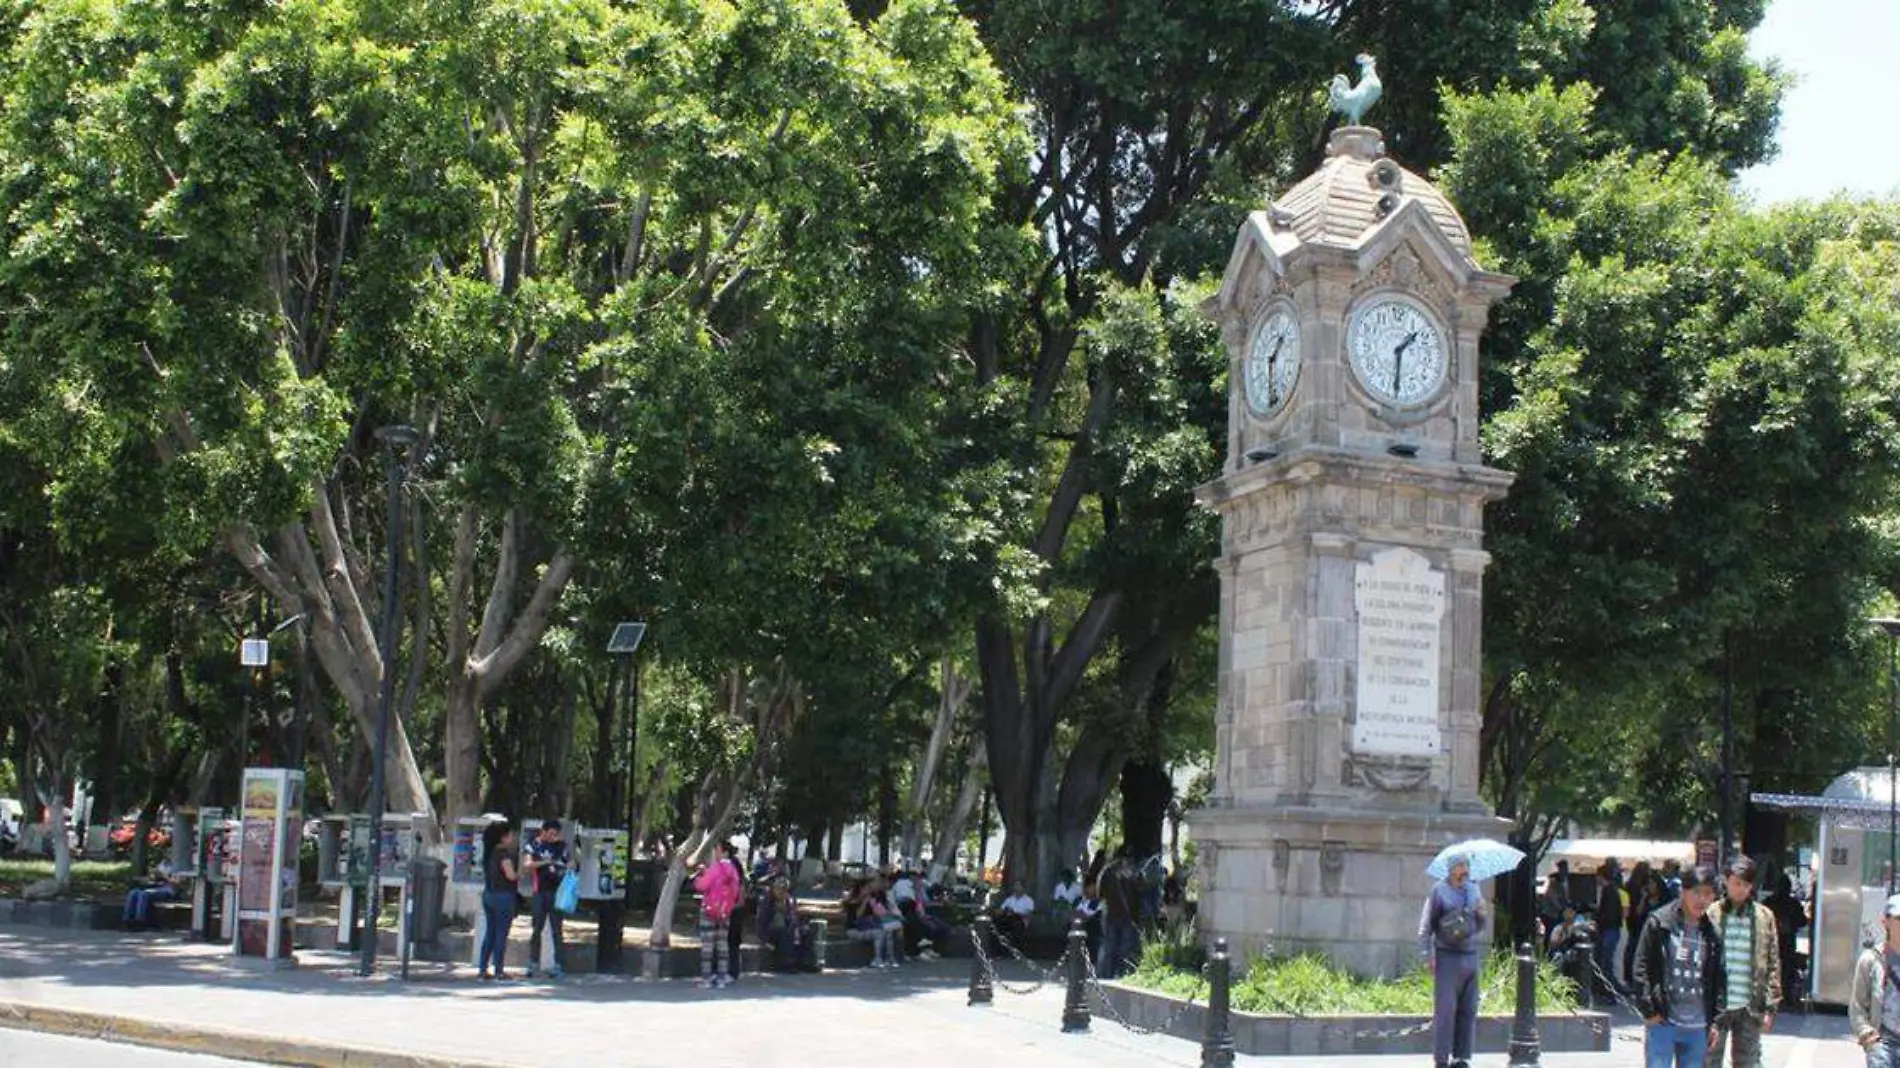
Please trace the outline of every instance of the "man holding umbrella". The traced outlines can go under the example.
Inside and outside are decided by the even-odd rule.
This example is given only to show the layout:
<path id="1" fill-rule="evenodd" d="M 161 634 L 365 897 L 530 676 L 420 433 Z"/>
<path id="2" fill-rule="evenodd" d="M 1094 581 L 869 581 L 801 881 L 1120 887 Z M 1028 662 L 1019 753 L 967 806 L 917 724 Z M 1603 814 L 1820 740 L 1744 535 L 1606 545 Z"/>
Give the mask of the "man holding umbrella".
<path id="1" fill-rule="evenodd" d="M 1436 858 L 1426 873 L 1439 878 L 1422 907 L 1418 936 L 1420 951 L 1430 962 L 1434 987 L 1433 1046 L 1434 1068 L 1468 1068 L 1475 1040 L 1480 936 L 1489 924 L 1485 906 L 1474 877 L 1474 858 L 1482 862 L 1482 877 L 1490 877 L 1513 868 L 1523 855 L 1511 847 L 1486 840 L 1450 846 Z"/>

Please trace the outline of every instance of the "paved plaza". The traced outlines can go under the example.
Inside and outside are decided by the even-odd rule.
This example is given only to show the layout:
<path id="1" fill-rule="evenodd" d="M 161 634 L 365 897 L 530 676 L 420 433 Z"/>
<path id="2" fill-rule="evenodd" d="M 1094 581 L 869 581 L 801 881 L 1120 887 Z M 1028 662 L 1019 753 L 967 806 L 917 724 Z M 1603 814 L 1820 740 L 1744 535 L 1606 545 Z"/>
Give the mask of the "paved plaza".
<path id="1" fill-rule="evenodd" d="M 1025 995 L 998 989 L 994 1007 L 976 1010 L 965 1005 L 967 962 L 917 963 L 897 972 L 837 971 L 818 976 L 749 977 L 731 990 L 704 993 L 687 982 L 584 976 L 557 983 L 478 984 L 467 970 L 420 964 L 406 983 L 389 976 L 358 979 L 340 954 L 300 954 L 304 966 L 285 972 L 259 972 L 238 964 L 224 950 L 166 937 L 0 928 L 0 1019 L 53 1019 L 64 1013 L 111 1014 L 161 1028 L 171 1049 L 230 1056 L 236 1050 L 225 1034 L 268 1038 L 286 1062 L 323 1063 L 311 1050 L 352 1050 L 430 1058 L 417 1063 L 480 1066 L 532 1063 L 604 1066 L 823 1066 L 827 1068 L 1007 1068 L 1123 1068 L 1200 1063 L 1196 1043 L 1131 1033 L 1099 1015 L 1086 1036 L 1061 1033 L 1062 990 L 1052 984 Z M 1768 1042 L 1767 1068 L 1860 1068 L 1863 1059 L 1845 1036 L 1844 1017 L 1788 1017 Z M 1641 1068 L 1635 1022 L 1624 1020 L 1609 1054 L 1547 1054 L 1549 1068 Z M 147 1063 L 121 1046 L 63 1043 L 60 1064 L 85 1065 L 90 1050 L 100 1066 Z M 39 1063 L 11 1055 L 38 1040 L 0 1029 L 0 1065 Z M 1340 1059 L 1354 1068 L 1429 1063 L 1410 1055 Z M 1314 1063 L 1314 1058 L 1241 1058 L 1241 1063 L 1271 1068 Z M 1502 1068 L 1503 1055 L 1486 1055 L 1473 1062 L 1483 1068 Z M 394 1057 L 358 1063 L 402 1063 Z"/>

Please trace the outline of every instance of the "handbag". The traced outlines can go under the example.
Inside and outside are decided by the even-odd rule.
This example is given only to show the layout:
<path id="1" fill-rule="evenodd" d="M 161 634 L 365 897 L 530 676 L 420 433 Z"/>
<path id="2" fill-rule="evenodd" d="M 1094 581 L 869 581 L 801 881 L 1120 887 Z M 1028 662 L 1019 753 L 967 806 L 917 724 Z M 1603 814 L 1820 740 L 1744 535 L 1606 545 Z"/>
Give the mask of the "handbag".
<path id="1" fill-rule="evenodd" d="M 579 878 L 571 868 L 563 876 L 556 891 L 554 902 L 556 909 L 563 913 L 571 914 L 577 911 L 579 903 Z"/>
<path id="2" fill-rule="evenodd" d="M 1446 946 L 1461 946 L 1468 941 L 1472 933 L 1473 919 L 1470 909 L 1461 907 L 1443 912 L 1437 921 L 1436 932 L 1439 941 Z"/>

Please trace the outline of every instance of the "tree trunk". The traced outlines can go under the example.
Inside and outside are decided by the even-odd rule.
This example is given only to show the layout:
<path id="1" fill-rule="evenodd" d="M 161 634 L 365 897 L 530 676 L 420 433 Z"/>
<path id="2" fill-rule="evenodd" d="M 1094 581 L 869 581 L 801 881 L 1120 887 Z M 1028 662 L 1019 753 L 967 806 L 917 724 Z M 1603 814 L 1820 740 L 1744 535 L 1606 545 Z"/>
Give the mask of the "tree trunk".
<path id="1" fill-rule="evenodd" d="M 1128 761 L 1123 765 L 1120 781 L 1124 842 L 1138 859 L 1160 855 L 1164 850 L 1164 826 L 1169 806 L 1174 794 L 1172 779 L 1165 767 L 1153 760 Z"/>
<path id="2" fill-rule="evenodd" d="M 49 831 L 53 836 L 55 894 L 64 895 L 70 887 L 72 858 L 71 839 L 66 827 L 66 814 L 65 781 L 55 768 L 48 768 L 51 779 L 51 789 L 42 797 L 48 813 Z"/>
<path id="3" fill-rule="evenodd" d="M 986 750 L 979 746 L 974 748 L 970 766 L 964 774 L 953 806 L 937 830 L 927 882 L 939 883 L 955 862 L 956 853 L 980 801 L 986 784 L 987 758 Z"/>
<path id="4" fill-rule="evenodd" d="M 121 813 L 121 749 L 123 737 L 123 704 L 126 699 L 124 666 L 115 660 L 106 670 L 106 692 L 98 703 L 97 753 L 93 786 L 93 821 L 113 826 Z"/>
<path id="5" fill-rule="evenodd" d="M 906 811 L 901 853 L 908 858 L 919 859 L 924 835 L 923 821 L 931 800 L 943 756 L 952 738 L 956 721 L 972 690 L 972 685 L 957 672 L 952 658 L 946 654 L 940 662 L 939 705 L 932 731 L 922 756 L 915 768 L 912 789 Z"/>

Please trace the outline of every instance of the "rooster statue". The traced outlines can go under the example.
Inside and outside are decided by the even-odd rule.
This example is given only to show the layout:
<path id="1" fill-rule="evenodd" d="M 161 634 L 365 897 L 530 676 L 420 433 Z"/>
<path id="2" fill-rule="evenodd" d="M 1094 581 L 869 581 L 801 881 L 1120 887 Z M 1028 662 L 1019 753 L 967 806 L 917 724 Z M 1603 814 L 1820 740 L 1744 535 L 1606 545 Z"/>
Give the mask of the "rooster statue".
<path id="1" fill-rule="evenodd" d="M 1362 117 L 1382 96 L 1382 86 L 1375 68 L 1374 56 L 1361 53 L 1354 59 L 1360 70 L 1360 82 L 1354 87 L 1345 74 L 1336 74 L 1332 79 L 1329 90 L 1329 104 L 1332 110 L 1345 116 L 1349 124 L 1357 126 L 1362 124 Z"/>

